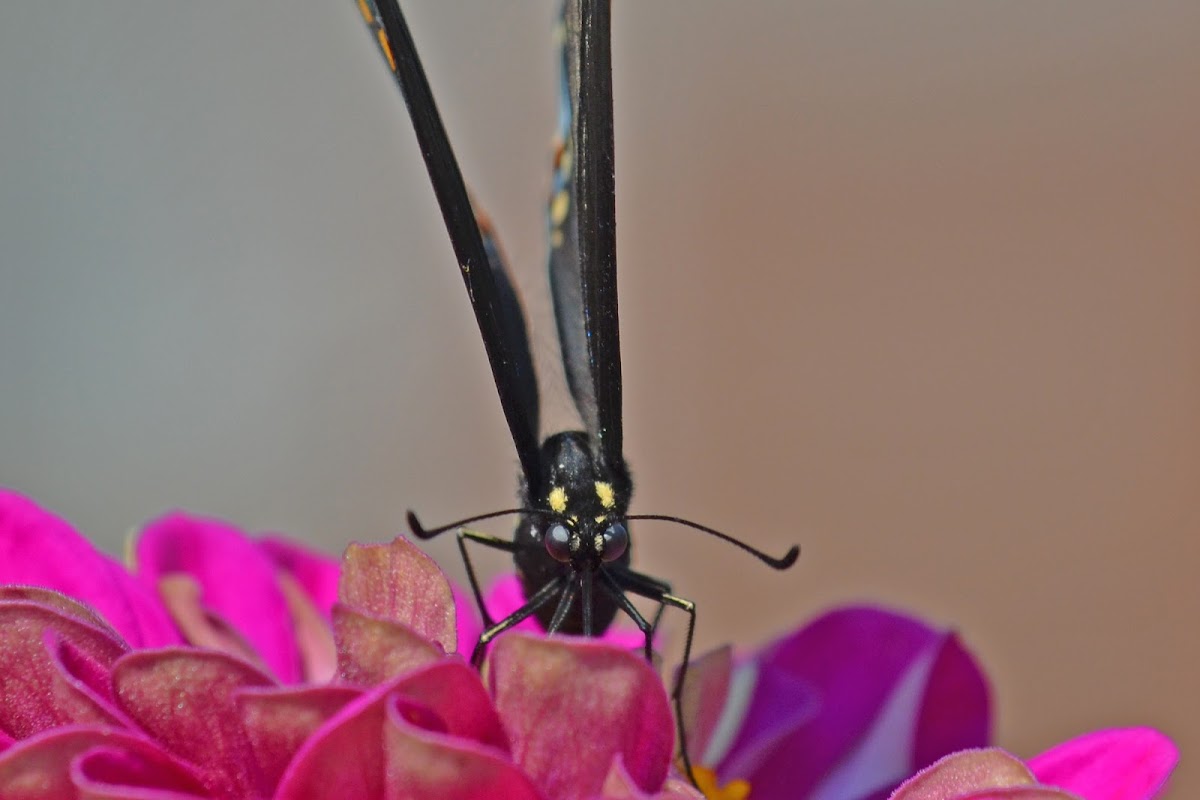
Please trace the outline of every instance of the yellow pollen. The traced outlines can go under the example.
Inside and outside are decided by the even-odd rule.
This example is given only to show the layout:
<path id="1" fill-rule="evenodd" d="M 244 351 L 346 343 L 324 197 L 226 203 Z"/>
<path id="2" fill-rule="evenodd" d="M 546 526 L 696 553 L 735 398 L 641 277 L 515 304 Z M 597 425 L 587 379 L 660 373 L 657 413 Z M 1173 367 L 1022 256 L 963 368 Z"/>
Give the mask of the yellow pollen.
<path id="1" fill-rule="evenodd" d="M 562 514 L 566 509 L 567 505 L 567 496 L 565 490 L 561 487 L 553 487 L 549 493 L 548 498 L 548 503 L 552 511 Z"/>
<path id="2" fill-rule="evenodd" d="M 700 766 L 693 766 L 692 773 L 700 790 L 707 800 L 745 800 L 749 797 L 751 788 L 749 782 L 743 779 L 732 780 L 723 787 L 719 786 L 716 773 L 711 769 Z"/>
<path id="3" fill-rule="evenodd" d="M 615 507 L 615 495 L 612 486 L 608 482 L 597 481 L 595 484 L 595 490 L 602 507 L 606 509 L 611 509 Z"/>

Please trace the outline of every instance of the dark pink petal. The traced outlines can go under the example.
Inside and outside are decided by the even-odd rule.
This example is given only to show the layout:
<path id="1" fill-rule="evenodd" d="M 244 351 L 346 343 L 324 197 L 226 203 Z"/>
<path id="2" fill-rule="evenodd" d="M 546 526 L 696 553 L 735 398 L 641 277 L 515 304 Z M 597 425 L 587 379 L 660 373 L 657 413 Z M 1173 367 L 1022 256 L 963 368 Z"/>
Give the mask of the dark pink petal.
<path id="1" fill-rule="evenodd" d="M 485 602 L 491 616 L 496 620 L 501 620 L 525 605 L 526 601 L 520 580 L 515 574 L 506 574 L 495 580 L 485 597 Z M 595 637 L 597 641 L 601 641 L 628 649 L 644 649 L 645 638 L 641 631 L 619 619 L 599 637 Z M 529 617 L 510 629 L 545 636 L 545 632 L 535 617 Z"/>
<path id="2" fill-rule="evenodd" d="M 255 760 L 262 772 L 267 786 L 273 788 L 277 785 L 291 759 L 303 744 L 315 731 L 349 703 L 361 696 L 361 691 L 349 687 L 329 686 L 309 686 L 242 690 L 236 695 Z"/>
<path id="3" fill-rule="evenodd" d="M 903 783 L 892 796 L 892 800 L 964 800 L 990 790 L 1012 787 L 1032 786 L 1036 784 L 1034 776 L 1020 760 L 997 748 L 962 751 L 949 755 L 934 763 Z"/>
<path id="4" fill-rule="evenodd" d="M 340 570 L 339 561 L 279 535 L 269 535 L 256 542 L 280 571 L 288 575 L 300 586 L 316 608 L 328 621 L 333 604 L 337 601 Z"/>
<path id="5" fill-rule="evenodd" d="M 121 724 L 106 702 L 89 687 L 87 679 L 94 678 L 97 671 L 105 671 L 128 649 L 109 630 L 97 628 L 42 605 L 26 601 L 11 600 L 0 603 L 0 729 L 13 738 L 23 739 L 46 729 L 77 723 Z M 65 656 L 60 649 L 63 642 L 70 642 L 70 648 Z M 77 667 L 84 677 L 73 674 L 70 667 Z"/>
<path id="6" fill-rule="evenodd" d="M 702 763 L 704 755 L 720 720 L 729 691 L 733 665 L 731 647 L 725 646 L 700 656 L 689 664 L 681 700 L 684 727 L 689 754 L 694 763 Z"/>
<path id="7" fill-rule="evenodd" d="M 158 746 L 140 734 L 97 727 L 65 727 L 49 731 L 15 744 L 0 755 L 0 796 L 7 800 L 45 800 L 49 798 L 75 798 L 77 793 L 71 774 L 72 764 L 78 757 L 96 748 L 121 751 L 152 764 L 168 764 L 182 791 L 201 791 L 200 784 L 184 765 L 174 761 Z"/>
<path id="8" fill-rule="evenodd" d="M 348 547 L 343 560 L 339 597 L 343 604 L 373 617 L 399 623 L 411 629 L 421 637 L 437 644 L 447 652 L 453 652 L 457 637 L 456 633 L 454 600 L 449 583 L 434 561 L 413 544 L 401 537 L 386 545 L 370 545 L 352 544 Z"/>
<path id="9" fill-rule="evenodd" d="M 279 679 L 285 682 L 296 682 L 300 677 L 300 660 L 285 599 L 276 582 L 276 565 L 256 544 L 235 527 L 221 521 L 199 517 L 176 511 L 149 523 L 141 533 L 136 548 L 138 575 L 149 588 L 157 589 L 162 578 L 181 573 L 191 576 L 201 587 L 201 603 L 240 632 Z"/>
<path id="10" fill-rule="evenodd" d="M 510 633 L 498 639 L 490 656 L 488 678 L 495 701 L 512 743 L 515 760 L 547 796 L 562 800 L 592 797 L 600 792 L 614 758 L 620 756 L 635 784 L 646 792 L 659 790 L 666 776 L 675 742 L 672 717 L 662 683 L 651 667 L 640 657 L 620 647 L 582 639 L 542 639 Z"/>
<path id="11" fill-rule="evenodd" d="M 1041 783 L 1061 787 L 1090 800 L 1146 800 L 1155 796 L 1165 784 L 1178 760 L 1178 751 L 1173 742 L 1161 733 L 1148 727 L 1103 730 L 1081 736 L 1061 744 L 1030 760 L 1029 767 Z"/>
<path id="12" fill-rule="evenodd" d="M 91 607 L 56 590 L 42 587 L 23 585 L 0 585 L 0 601 L 6 600 L 31 602 L 77 620 L 92 627 L 104 631 L 114 640 L 123 641 L 123 637 L 111 626 Z"/>
<path id="13" fill-rule="evenodd" d="M 50 588 L 89 604 L 134 647 L 161 646 L 180 642 L 178 634 L 154 593 L 138 583 L 117 561 L 98 552 L 65 521 L 44 510 L 28 499 L 10 490 L 0 488 L 0 584 L 23 584 Z"/>
<path id="14" fill-rule="evenodd" d="M 334 637 L 337 643 L 338 661 L 337 674 L 340 681 L 360 686 L 375 686 L 415 668 L 445 658 L 440 648 L 431 643 L 409 628 L 399 623 L 374 617 L 338 604 L 333 609 Z"/>
<path id="15" fill-rule="evenodd" d="M 205 604 L 203 597 L 204 591 L 197 579 L 187 573 L 173 573 L 162 577 L 158 581 L 159 593 L 165 605 L 188 644 L 195 647 L 220 651 L 241 658 L 265 669 L 269 669 L 253 646 L 236 628 Z"/>
<path id="16" fill-rule="evenodd" d="M 606 779 L 602 794 L 598 800 L 705 800 L 704 795 L 685 780 L 673 777 L 668 778 L 661 791 L 652 794 L 642 791 L 634 782 L 624 767 L 623 761 L 619 757 L 614 762 Z"/>
<path id="17" fill-rule="evenodd" d="M 543 800 L 528 778 L 499 751 L 451 736 L 433 733 L 411 725 L 398 711 L 393 704 L 387 707 L 389 724 L 384 727 L 385 768 L 386 774 L 384 799 L 389 800 L 417 800 L 423 798 L 436 798 L 440 800 Z"/>
<path id="18" fill-rule="evenodd" d="M 506 752 L 489 744 L 503 741 L 503 730 L 477 675 L 461 661 L 443 660 L 425 668 L 404 674 L 349 703 L 313 734 L 298 751 L 282 777 L 274 800 L 298 800 L 329 797 L 350 800 L 376 800 L 384 795 L 388 765 L 383 731 L 392 708 L 409 723 L 460 739 L 464 747 L 483 748 L 502 758 Z"/>
<path id="19" fill-rule="evenodd" d="M 220 798 L 254 798 L 264 796 L 264 779 L 256 767 L 252 748 L 241 719 L 236 699 L 237 690 L 273 685 L 271 679 L 249 664 L 223 653 L 180 648 L 134 652 L 120 659 L 113 668 L 113 683 L 119 703 L 132 719 L 172 753 L 197 766 L 206 788 Z"/>
<path id="20" fill-rule="evenodd" d="M 469 655 L 475 646 L 483 630 L 482 622 L 473 595 L 463 590 L 456 585 L 451 584 L 456 612 L 456 628 L 457 652 Z"/>
<path id="21" fill-rule="evenodd" d="M 804 796 L 818 789 L 833 796 L 861 797 L 890 787 L 924 764 L 916 759 L 937 756 L 939 747 L 985 744 L 989 722 L 986 683 L 974 662 L 948 634 L 931 629 L 919 621 L 876 608 L 856 607 L 835 610 L 764 650 L 750 667 L 757 670 L 757 682 L 739 735 L 719 768 L 721 779 L 748 778 L 756 794 L 765 797 Z"/>
<path id="22" fill-rule="evenodd" d="M 111 746 L 92 748 L 75 759 L 71 767 L 71 777 L 81 800 L 192 800 L 211 797 L 191 774 L 164 753 L 149 754 Z"/>

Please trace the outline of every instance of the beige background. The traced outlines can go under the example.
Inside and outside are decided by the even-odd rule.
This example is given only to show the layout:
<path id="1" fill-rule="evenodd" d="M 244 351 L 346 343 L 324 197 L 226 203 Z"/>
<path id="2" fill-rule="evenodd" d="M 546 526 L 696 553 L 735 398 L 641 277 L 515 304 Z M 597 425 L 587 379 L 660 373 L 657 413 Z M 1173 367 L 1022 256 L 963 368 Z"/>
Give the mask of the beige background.
<path id="1" fill-rule="evenodd" d="M 1200 517 L 1200 3 L 619 3 L 615 30 L 620 254 L 628 455 L 640 484 L 634 510 L 686 514 L 774 550 L 799 541 L 805 553 L 793 573 L 773 575 L 722 546 L 670 527 L 636 528 L 637 562 L 699 602 L 701 643 L 755 644 L 832 603 L 869 599 L 905 607 L 961 630 L 995 680 L 999 741 L 1023 755 L 1095 726 L 1147 723 L 1169 730 L 1189 752 L 1200 746 L 1196 574 Z M 515 464 L 482 351 L 402 105 L 347 0 L 340 2 L 3 3 L 0 22 L 0 478 L 59 510 L 112 550 L 128 528 L 174 504 L 225 516 L 256 529 L 282 529 L 336 551 L 351 539 L 381 539 L 400 529 L 408 506 L 437 521 L 510 503 Z M 468 176 L 498 224 L 530 306 L 544 374 L 557 370 L 542 270 L 546 150 L 555 109 L 550 3 L 411 3 L 410 20 Z M 550 425 L 570 423 L 565 390 L 548 381 Z M 1200 780 L 1184 766 L 1174 797 L 1200 792 Z M 429 548 L 461 576 L 449 541 Z"/>

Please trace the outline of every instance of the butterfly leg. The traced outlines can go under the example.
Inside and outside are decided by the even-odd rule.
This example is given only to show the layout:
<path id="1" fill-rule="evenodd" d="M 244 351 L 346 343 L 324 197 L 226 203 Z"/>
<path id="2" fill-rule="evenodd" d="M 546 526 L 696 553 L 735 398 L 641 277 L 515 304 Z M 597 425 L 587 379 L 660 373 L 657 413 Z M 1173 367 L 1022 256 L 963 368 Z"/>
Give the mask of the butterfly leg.
<path id="1" fill-rule="evenodd" d="M 664 594 L 670 594 L 672 590 L 669 583 L 633 570 L 626 569 L 621 575 L 629 585 L 639 585 L 647 592 L 660 592 Z M 652 632 L 656 634 L 667 604 L 657 600 L 657 606 L 652 625 Z"/>
<path id="2" fill-rule="evenodd" d="M 564 588 L 564 584 L 570 576 L 564 575 L 546 584 L 531 597 L 526 604 L 505 618 L 485 629 L 476 645 L 472 654 L 471 662 L 474 667 L 480 668 L 488 643 L 498 635 L 516 625 L 533 614 L 553 598 L 557 592 Z"/>
<path id="3" fill-rule="evenodd" d="M 661 609 L 665 607 L 659 603 L 659 615 L 657 615 L 655 624 L 649 623 L 633 604 L 625 595 L 624 591 L 607 571 L 602 569 L 600 573 L 602 582 L 601 586 L 615 601 L 618 605 L 632 620 L 645 637 L 645 657 L 648 663 L 652 661 L 652 655 L 653 639 L 658 616 L 661 616 Z"/>
<path id="4" fill-rule="evenodd" d="M 473 541 L 488 547 L 511 553 L 515 552 L 520 548 L 516 543 L 486 534 L 461 527 L 457 532 L 457 542 L 471 588 L 485 628 L 489 628 L 495 624 L 485 605 L 483 597 L 475 571 L 466 546 L 467 541 Z"/>
<path id="5" fill-rule="evenodd" d="M 687 746 L 686 735 L 683 726 L 682 703 L 682 694 L 691 653 L 696 617 L 695 602 L 677 597 L 656 587 L 649 587 L 642 579 L 662 583 L 631 572 L 617 574 L 617 582 L 627 591 L 668 606 L 679 608 L 689 615 L 689 619 L 685 643 L 683 660 L 672 689 L 671 696 L 675 712 L 677 729 L 680 745 L 680 755 L 689 779 L 695 785 L 690 756 Z"/>

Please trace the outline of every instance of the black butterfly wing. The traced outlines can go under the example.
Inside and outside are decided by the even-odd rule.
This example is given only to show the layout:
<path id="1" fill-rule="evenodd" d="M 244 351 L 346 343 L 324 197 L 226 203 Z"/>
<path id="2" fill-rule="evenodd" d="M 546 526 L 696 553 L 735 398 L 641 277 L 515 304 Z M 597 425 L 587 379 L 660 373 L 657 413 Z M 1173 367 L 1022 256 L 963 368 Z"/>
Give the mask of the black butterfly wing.
<path id="1" fill-rule="evenodd" d="M 409 30 L 396 0 L 356 0 L 360 10 L 402 91 L 483 339 L 500 398 L 527 484 L 538 485 L 539 410 L 537 386 L 528 340 L 524 314 L 485 215 L 474 211 Z"/>
<path id="2" fill-rule="evenodd" d="M 574 401 L 604 463 L 615 468 L 623 463 L 622 390 L 616 273 L 614 152 L 611 69 L 611 14 L 608 0 L 566 0 L 563 13 L 562 73 L 559 124 L 560 143 L 550 203 L 550 277 L 565 372 Z"/>

